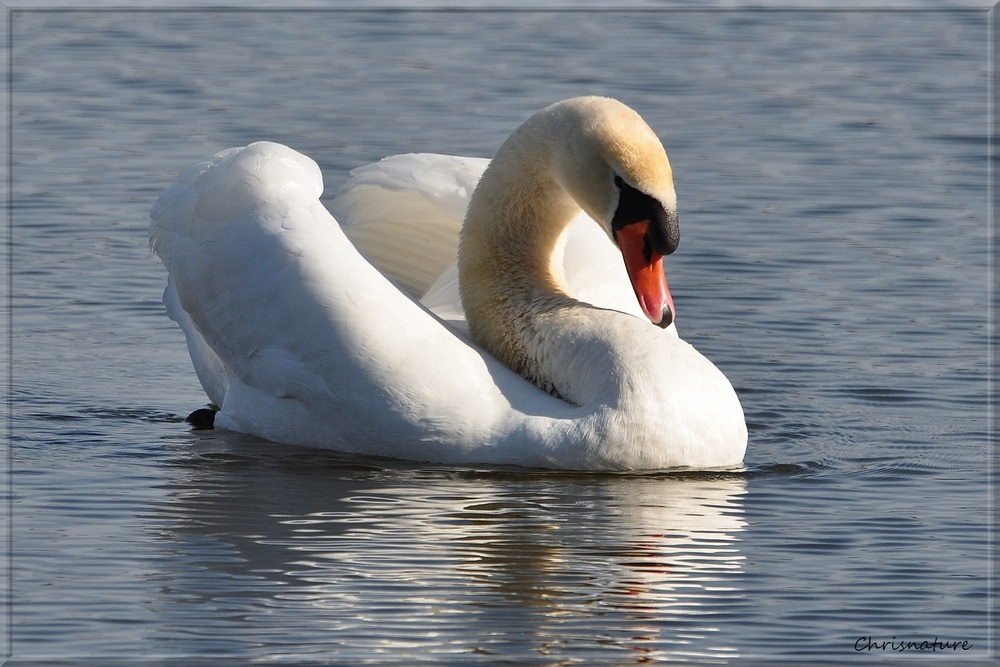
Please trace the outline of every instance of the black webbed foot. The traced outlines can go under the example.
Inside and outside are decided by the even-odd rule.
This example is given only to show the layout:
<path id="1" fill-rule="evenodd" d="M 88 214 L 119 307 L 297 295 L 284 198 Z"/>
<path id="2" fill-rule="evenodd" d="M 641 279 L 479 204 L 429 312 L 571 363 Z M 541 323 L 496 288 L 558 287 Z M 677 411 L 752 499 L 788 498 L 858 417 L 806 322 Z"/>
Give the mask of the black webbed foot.
<path id="1" fill-rule="evenodd" d="M 215 416 L 218 410 L 214 408 L 204 408 L 196 410 L 187 416 L 185 421 L 192 426 L 192 430 L 210 430 L 214 429 L 214 424 Z"/>

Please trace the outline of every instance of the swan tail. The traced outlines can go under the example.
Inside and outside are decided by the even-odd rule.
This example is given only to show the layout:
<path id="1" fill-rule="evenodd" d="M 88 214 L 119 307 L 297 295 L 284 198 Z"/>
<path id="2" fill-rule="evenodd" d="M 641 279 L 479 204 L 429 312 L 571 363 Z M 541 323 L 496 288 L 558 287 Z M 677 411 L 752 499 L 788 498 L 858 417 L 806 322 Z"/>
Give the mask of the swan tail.
<path id="1" fill-rule="evenodd" d="M 315 308 L 319 290 L 315 278 L 318 252 L 303 260 L 307 247 L 335 243 L 340 228 L 318 201 L 324 185 L 316 163 L 285 146 L 261 141 L 245 148 L 224 150 L 211 160 L 186 169 L 151 208 L 150 245 L 170 273 L 164 299 L 168 314 L 183 329 L 196 374 L 211 401 L 226 410 L 227 397 L 237 383 L 271 396 L 288 396 L 288 384 L 278 384 L 276 378 L 287 379 L 292 386 L 323 391 L 323 382 L 297 360 L 308 338 L 288 324 L 297 318 L 309 322 L 303 311 Z"/>
<path id="2" fill-rule="evenodd" d="M 423 308 L 384 278 L 358 251 L 319 200 L 323 185 L 315 162 L 285 146 L 261 143 L 226 152 L 181 174 L 151 210 L 150 243 L 170 274 L 165 298 L 170 316 L 183 328 L 198 377 L 211 401 L 221 408 L 214 426 L 286 442 L 389 454 L 395 440 L 385 437 L 390 432 L 405 441 L 457 441 L 465 431 L 478 428 L 455 407 L 463 396 L 490 390 L 493 376 L 483 370 L 477 377 L 482 386 L 470 385 L 467 377 L 444 372 L 458 364 L 482 368 L 480 354 L 462 344 Z M 406 322 L 406 336 L 401 336 L 397 322 Z"/>

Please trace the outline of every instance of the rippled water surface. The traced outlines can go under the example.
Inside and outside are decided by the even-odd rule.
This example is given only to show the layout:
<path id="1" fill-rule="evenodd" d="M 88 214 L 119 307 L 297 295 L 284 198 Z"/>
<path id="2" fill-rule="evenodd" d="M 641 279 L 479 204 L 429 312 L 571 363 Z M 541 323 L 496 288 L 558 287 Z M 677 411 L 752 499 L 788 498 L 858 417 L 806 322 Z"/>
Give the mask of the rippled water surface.
<path id="1" fill-rule="evenodd" d="M 167 659 L 344 663 L 531 664 L 733 663 L 757 659 L 857 661 L 916 656 L 919 648 L 894 649 L 894 641 L 966 643 L 940 652 L 984 660 L 989 644 L 987 332 L 987 16 L 986 12 L 119 12 L 18 12 L 13 21 L 12 274 L 13 278 L 12 551 L 8 652 L 25 661 Z M 205 403 L 179 331 L 159 303 L 166 274 L 146 245 L 147 211 L 179 170 L 226 147 L 266 139 L 284 142 L 318 159 L 332 194 L 353 168 L 393 153 L 423 151 L 489 156 L 516 124 L 551 101 L 583 93 L 613 94 L 636 108 L 661 135 L 675 168 L 683 241 L 668 267 L 682 334 L 726 372 L 741 395 L 751 432 L 745 469 L 725 474 L 592 475 L 433 466 L 369 460 L 279 446 L 223 432 L 191 432 L 181 417 Z"/>

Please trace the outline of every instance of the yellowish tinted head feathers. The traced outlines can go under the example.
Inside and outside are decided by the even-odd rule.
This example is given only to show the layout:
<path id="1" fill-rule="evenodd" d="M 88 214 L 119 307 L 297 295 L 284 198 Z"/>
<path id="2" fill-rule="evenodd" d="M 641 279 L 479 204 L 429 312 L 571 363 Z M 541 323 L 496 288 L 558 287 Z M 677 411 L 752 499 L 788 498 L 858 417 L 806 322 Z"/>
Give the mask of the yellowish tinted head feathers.
<path id="1" fill-rule="evenodd" d="M 510 135 L 486 170 L 473 194 L 461 235 L 458 263 L 461 296 L 469 327 L 476 341 L 508 366 L 541 386 L 546 386 L 530 353 L 535 317 L 561 304 L 578 303 L 563 292 L 556 257 L 559 236 L 581 208 L 613 238 L 612 224 L 621 191 L 615 182 L 616 177 L 661 203 L 665 211 L 676 211 L 676 202 L 670 165 L 660 140 L 637 113 L 619 101 L 600 97 L 581 97 L 557 103 L 535 114 Z"/>

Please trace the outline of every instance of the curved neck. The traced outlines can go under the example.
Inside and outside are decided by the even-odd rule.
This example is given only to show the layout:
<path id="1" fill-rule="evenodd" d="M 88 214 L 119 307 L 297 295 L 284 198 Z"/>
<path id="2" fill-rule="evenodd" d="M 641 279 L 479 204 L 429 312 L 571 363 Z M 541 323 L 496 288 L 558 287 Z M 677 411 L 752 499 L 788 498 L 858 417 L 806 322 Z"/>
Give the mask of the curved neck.
<path id="1" fill-rule="evenodd" d="M 546 338 L 552 339 L 568 309 L 591 308 L 568 296 L 564 286 L 560 238 L 580 208 L 556 181 L 552 173 L 553 147 L 545 128 L 527 124 L 514 133 L 502 147 L 483 175 L 472 197 L 461 234 L 458 258 L 459 279 L 463 306 L 473 339 L 502 363 L 545 390 L 569 398 L 552 368 L 545 363 Z"/>

